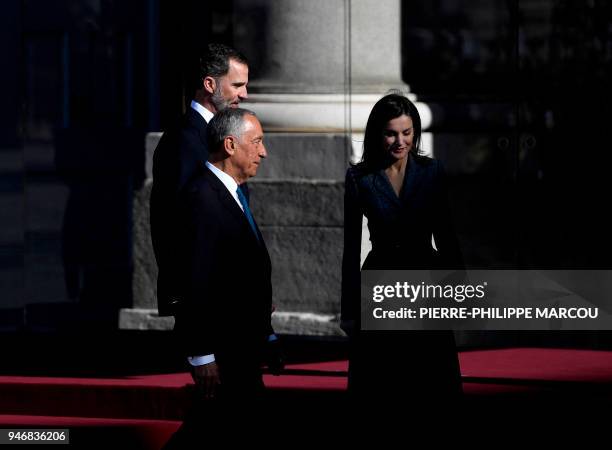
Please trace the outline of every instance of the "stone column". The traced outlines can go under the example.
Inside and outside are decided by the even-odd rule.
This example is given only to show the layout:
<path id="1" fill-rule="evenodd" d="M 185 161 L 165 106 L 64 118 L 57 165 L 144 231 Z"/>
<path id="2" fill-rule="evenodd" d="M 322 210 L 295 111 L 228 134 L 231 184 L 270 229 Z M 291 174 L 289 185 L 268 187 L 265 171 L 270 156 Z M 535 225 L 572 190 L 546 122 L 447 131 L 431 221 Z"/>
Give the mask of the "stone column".
<path id="1" fill-rule="evenodd" d="M 401 79 L 400 40 L 400 0 L 395 0 L 235 0 L 235 45 L 251 57 L 250 63 L 255 76 L 249 83 L 254 92 L 272 94 L 335 94 L 362 93 L 379 94 L 390 88 L 408 90 Z"/>
<path id="2" fill-rule="evenodd" d="M 331 132 L 362 133 L 372 105 L 391 88 L 408 93 L 410 88 L 401 80 L 400 0 L 235 0 L 235 45 L 249 57 L 251 70 L 249 107 L 257 111 L 267 131 L 306 132 Z M 431 113 L 426 105 L 418 103 L 424 128 L 428 127 L 431 121 Z"/>

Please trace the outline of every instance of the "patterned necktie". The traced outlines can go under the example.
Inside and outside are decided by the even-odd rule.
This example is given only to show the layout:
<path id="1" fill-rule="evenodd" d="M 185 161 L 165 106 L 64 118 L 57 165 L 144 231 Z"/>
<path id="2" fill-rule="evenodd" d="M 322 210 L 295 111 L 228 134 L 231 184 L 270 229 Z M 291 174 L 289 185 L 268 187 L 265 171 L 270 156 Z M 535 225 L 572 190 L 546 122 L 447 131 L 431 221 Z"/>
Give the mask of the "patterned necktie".
<path id="1" fill-rule="evenodd" d="M 238 199 L 243 207 L 244 213 L 249 223 L 251 228 L 255 235 L 259 242 L 259 236 L 257 232 L 257 228 L 256 228 L 254 219 L 249 208 L 246 198 L 240 187 L 238 187 L 237 190 Z"/>

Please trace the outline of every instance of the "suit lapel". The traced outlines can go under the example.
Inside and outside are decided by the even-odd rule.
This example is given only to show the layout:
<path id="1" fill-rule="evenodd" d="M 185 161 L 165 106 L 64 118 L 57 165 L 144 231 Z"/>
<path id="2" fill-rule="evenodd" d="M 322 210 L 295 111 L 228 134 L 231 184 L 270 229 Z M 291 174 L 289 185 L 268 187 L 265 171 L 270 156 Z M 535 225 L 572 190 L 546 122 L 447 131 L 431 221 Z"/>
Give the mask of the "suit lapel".
<path id="1" fill-rule="evenodd" d="M 189 107 L 186 116 L 188 122 L 192 126 L 198 130 L 199 137 L 201 141 L 205 148 L 207 148 L 206 131 L 207 124 L 203 117 L 196 111 L 193 108 Z"/>
<path id="2" fill-rule="evenodd" d="M 414 160 L 413 156 L 409 153 L 409 165 L 406 172 L 404 183 L 400 192 L 400 199 L 401 203 L 409 203 L 413 199 L 421 184 L 424 168 Z"/>
<path id="3" fill-rule="evenodd" d="M 211 186 L 217 193 L 220 203 L 238 220 L 244 219 L 248 223 L 244 214 L 226 187 L 209 168 L 204 165 L 204 170 L 206 175 L 210 182 Z"/>
<path id="4" fill-rule="evenodd" d="M 226 187 L 208 167 L 204 166 L 205 171 L 207 176 L 211 182 L 211 185 L 217 193 L 220 202 L 231 214 L 236 220 L 240 222 L 242 227 L 247 229 L 250 236 L 257 242 L 257 237 L 255 236 L 246 216 Z M 257 231 L 262 243 L 263 239 L 255 221 Z"/>
<path id="5" fill-rule="evenodd" d="M 373 174 L 373 183 L 376 190 L 393 202 L 396 206 L 400 206 L 400 201 L 393 188 L 386 174 L 384 169 L 380 169 L 379 171 Z"/>
<path id="6" fill-rule="evenodd" d="M 399 207 L 402 203 L 410 202 L 421 184 L 423 173 L 423 169 L 420 164 L 417 164 L 412 155 L 409 154 L 408 166 L 405 174 L 404 181 L 398 198 L 383 168 L 373 174 L 372 182 L 374 187 L 380 194 L 385 196 L 395 205 Z"/>

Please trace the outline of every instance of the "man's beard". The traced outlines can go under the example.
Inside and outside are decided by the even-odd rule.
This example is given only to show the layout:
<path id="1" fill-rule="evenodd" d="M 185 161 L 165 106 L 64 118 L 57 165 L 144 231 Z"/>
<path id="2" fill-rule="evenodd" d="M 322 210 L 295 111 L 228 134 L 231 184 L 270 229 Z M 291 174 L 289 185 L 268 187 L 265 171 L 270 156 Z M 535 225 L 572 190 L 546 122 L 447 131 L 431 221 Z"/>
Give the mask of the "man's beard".
<path id="1" fill-rule="evenodd" d="M 221 93 L 220 84 L 221 83 L 217 82 L 216 85 L 215 91 L 213 93 L 212 98 L 211 100 L 217 111 L 220 111 L 230 106 L 230 101 L 226 100 Z"/>

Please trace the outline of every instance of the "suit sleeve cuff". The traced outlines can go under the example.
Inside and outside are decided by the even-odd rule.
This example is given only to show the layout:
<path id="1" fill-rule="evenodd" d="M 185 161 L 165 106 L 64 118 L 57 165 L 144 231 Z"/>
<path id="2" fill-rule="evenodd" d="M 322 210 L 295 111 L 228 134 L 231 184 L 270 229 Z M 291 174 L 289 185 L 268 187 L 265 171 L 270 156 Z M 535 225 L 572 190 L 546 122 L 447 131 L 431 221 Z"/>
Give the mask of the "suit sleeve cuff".
<path id="1" fill-rule="evenodd" d="M 187 358 L 190 365 L 195 366 L 199 366 L 212 363 L 216 361 L 215 360 L 214 354 L 208 354 L 210 355 L 196 356 L 191 356 Z"/>

